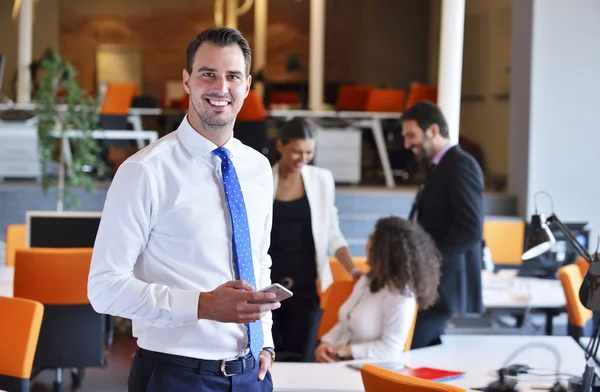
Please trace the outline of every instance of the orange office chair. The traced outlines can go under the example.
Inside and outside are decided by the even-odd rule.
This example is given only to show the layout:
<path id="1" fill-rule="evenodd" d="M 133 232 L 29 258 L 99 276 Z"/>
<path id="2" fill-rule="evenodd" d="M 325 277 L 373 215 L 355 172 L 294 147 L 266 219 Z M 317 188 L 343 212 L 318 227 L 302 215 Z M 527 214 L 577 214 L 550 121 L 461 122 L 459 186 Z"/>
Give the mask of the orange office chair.
<path id="1" fill-rule="evenodd" d="M 340 85 L 338 91 L 336 106 L 336 110 L 357 111 L 365 111 L 370 92 L 372 88 L 371 86 L 359 85 Z"/>
<path id="2" fill-rule="evenodd" d="M 92 248 L 31 248 L 17 250 L 15 262 L 14 296 L 37 301 L 44 304 L 45 309 L 34 361 L 34 366 L 38 372 L 47 369 L 56 369 L 57 376 L 54 382 L 54 392 L 62 391 L 62 368 L 74 369 L 71 374 L 74 387 L 78 387 L 81 381 L 84 367 L 105 366 L 105 316 L 94 311 L 89 302 L 87 295 L 87 283 L 92 253 Z"/>
<path id="3" fill-rule="evenodd" d="M 21 249 L 25 248 L 26 244 L 26 225 L 22 224 L 12 224 L 8 225 L 7 224 L 6 233 L 5 262 L 7 266 L 13 266 L 15 259 L 15 253 L 17 249 Z"/>
<path id="4" fill-rule="evenodd" d="M 401 89 L 371 89 L 369 92 L 365 110 L 368 112 L 377 112 L 400 113 L 405 109 L 406 91 Z"/>
<path id="5" fill-rule="evenodd" d="M 578 266 L 582 276 L 583 278 L 586 275 L 589 267 L 588 262 L 582 257 L 578 257 L 576 260 L 576 265 Z"/>
<path id="6" fill-rule="evenodd" d="M 462 392 L 466 389 L 450 385 L 417 378 L 388 370 L 372 364 L 367 364 L 361 368 L 361 375 L 365 392 L 379 392 L 400 391 L 423 392 Z"/>
<path id="7" fill-rule="evenodd" d="M 0 324 L 0 390 L 20 392 L 30 392 L 30 377 L 44 311 L 43 305 L 39 302 L 25 299 L 5 297 L 0 296 L 0 312 L 3 320 Z"/>
<path id="8" fill-rule="evenodd" d="M 334 257 L 330 257 L 329 260 L 330 266 L 332 273 L 333 281 L 353 281 L 352 277 L 342 264 Z M 366 263 L 366 257 L 353 257 L 353 261 L 356 266 L 364 273 L 368 272 L 370 268 Z M 326 307 L 327 300 L 330 294 L 330 286 L 325 292 L 321 292 L 320 287 L 320 281 L 318 284 L 318 291 L 320 294 L 320 304 L 323 309 Z"/>
<path id="9" fill-rule="evenodd" d="M 267 114 L 263 103 L 260 97 L 255 90 L 250 90 L 248 95 L 244 101 L 242 107 L 239 112 L 236 118 L 236 121 L 262 121 L 266 119 Z"/>
<path id="10" fill-rule="evenodd" d="M 437 93 L 438 91 L 437 86 L 418 83 L 412 83 L 409 92 L 406 104 L 406 108 L 409 108 L 418 101 L 427 100 L 437 104 Z"/>
<path id="11" fill-rule="evenodd" d="M 592 311 L 584 307 L 579 298 L 579 290 L 582 284 L 583 280 L 579 266 L 575 264 L 569 264 L 558 269 L 557 274 L 562 284 L 566 299 L 566 304 L 569 322 L 568 327 L 568 335 L 578 341 L 584 334 L 584 329 L 589 319 L 592 318 Z"/>
<path id="12" fill-rule="evenodd" d="M 107 90 L 101 106 L 101 113 L 105 115 L 127 115 L 132 102 L 139 90 L 138 85 L 127 83 L 107 83 Z"/>
<path id="13" fill-rule="evenodd" d="M 525 226 L 524 220 L 519 220 L 497 219 L 485 219 L 483 226 L 483 235 L 485 242 L 491 253 L 495 264 L 508 265 L 521 265 L 521 256 L 524 250 Z"/>
<path id="14" fill-rule="evenodd" d="M 416 305 L 415 310 L 411 327 L 407 336 L 406 343 L 405 341 L 404 351 L 410 351 L 411 349 L 413 339 L 414 335 L 417 317 L 419 309 L 418 304 L 417 302 L 417 307 Z"/>
<path id="15" fill-rule="evenodd" d="M 328 289 L 328 297 L 322 316 L 317 337 L 320 340 L 322 336 L 328 332 L 338 321 L 338 312 L 341 305 L 345 302 L 352 292 L 355 282 L 352 280 L 347 280 L 343 281 L 334 281 Z"/>

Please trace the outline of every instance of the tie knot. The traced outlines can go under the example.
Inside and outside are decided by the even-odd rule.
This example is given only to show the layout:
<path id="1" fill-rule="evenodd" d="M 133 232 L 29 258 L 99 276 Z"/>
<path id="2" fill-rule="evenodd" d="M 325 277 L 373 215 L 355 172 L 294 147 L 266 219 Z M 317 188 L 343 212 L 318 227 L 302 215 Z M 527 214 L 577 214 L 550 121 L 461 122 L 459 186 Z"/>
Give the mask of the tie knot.
<path id="1" fill-rule="evenodd" d="M 228 161 L 230 158 L 230 154 L 228 150 L 224 147 L 220 147 L 212 151 L 213 154 L 217 156 L 223 161 Z"/>

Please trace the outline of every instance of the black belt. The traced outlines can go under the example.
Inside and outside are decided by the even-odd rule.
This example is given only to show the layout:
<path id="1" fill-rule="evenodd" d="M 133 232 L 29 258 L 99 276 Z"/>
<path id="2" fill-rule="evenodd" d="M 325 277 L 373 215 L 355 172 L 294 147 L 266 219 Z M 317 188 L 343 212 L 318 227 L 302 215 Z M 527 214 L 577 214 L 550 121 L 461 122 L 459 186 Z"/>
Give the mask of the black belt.
<path id="1" fill-rule="evenodd" d="M 150 351 L 140 348 L 137 353 L 142 357 L 154 359 L 191 369 L 200 373 L 210 373 L 220 375 L 227 377 L 243 373 L 247 370 L 253 369 L 255 365 L 255 360 L 250 352 L 246 356 L 227 360 L 209 360 L 197 359 L 188 357 Z"/>

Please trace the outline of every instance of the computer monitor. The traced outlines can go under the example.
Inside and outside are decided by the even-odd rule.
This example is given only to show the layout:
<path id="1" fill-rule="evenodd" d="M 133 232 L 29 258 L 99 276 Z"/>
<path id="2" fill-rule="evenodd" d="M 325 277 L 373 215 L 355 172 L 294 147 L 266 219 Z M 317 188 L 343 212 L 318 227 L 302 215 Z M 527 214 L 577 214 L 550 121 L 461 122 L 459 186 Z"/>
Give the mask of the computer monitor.
<path id="1" fill-rule="evenodd" d="M 547 252 L 537 257 L 527 260 L 522 261 L 518 275 L 522 277 L 555 278 L 558 268 L 575 262 L 579 255 L 573 246 L 568 242 L 564 233 L 555 225 L 550 225 L 549 227 L 556 240 L 555 246 Z M 589 238 L 592 225 L 588 222 L 565 222 L 564 224 L 573 235 L 585 248 L 589 248 Z M 527 223 L 525 231 L 525 246 L 527 240 L 530 227 L 530 223 Z"/>
<path id="2" fill-rule="evenodd" d="M 26 211 L 26 247 L 33 247 L 58 248 L 93 248 L 101 217 L 101 212 L 76 212 L 70 211 L 66 212 L 52 211 Z"/>

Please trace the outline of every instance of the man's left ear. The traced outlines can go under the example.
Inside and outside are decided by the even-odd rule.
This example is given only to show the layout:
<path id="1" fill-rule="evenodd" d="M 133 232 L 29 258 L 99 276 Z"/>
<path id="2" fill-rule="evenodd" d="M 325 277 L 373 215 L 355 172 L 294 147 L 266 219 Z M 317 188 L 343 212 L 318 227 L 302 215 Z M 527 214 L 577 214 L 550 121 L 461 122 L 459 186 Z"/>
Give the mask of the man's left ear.
<path id="1" fill-rule="evenodd" d="M 440 130 L 439 125 L 434 123 L 429 127 L 427 131 L 429 134 L 428 136 L 433 139 L 434 138 L 436 138 L 439 134 L 440 136 Z"/>
<path id="2" fill-rule="evenodd" d="M 248 95 L 251 87 L 252 81 L 252 76 L 250 75 L 248 75 L 247 82 L 246 90 L 245 94 L 244 99 L 247 98 Z"/>

